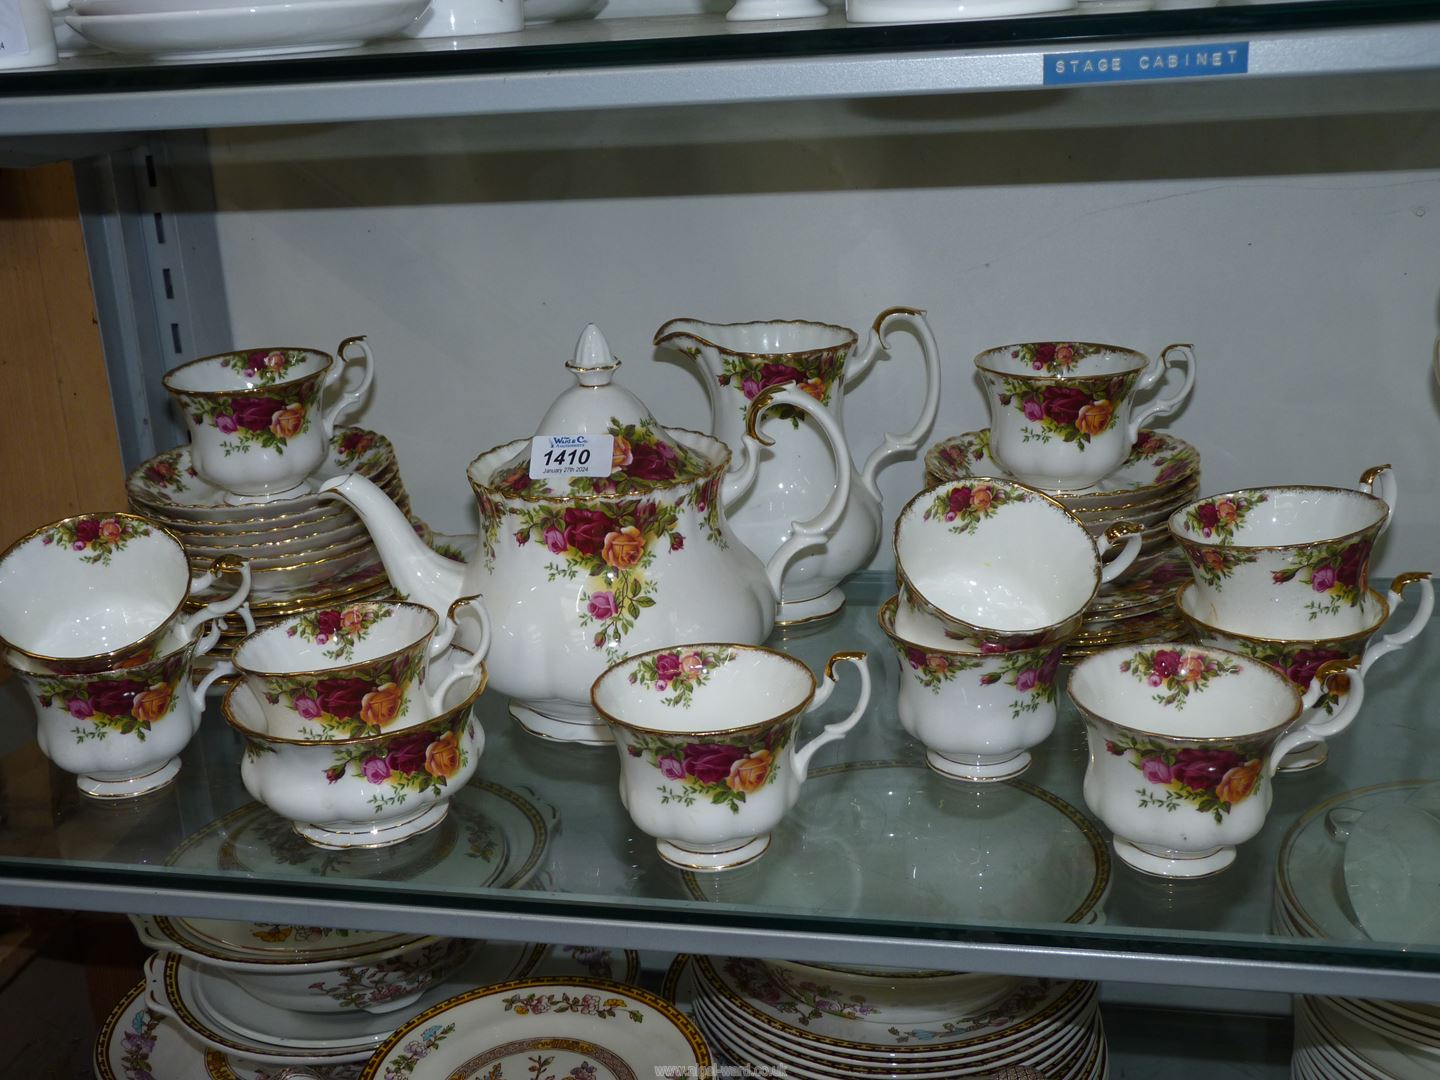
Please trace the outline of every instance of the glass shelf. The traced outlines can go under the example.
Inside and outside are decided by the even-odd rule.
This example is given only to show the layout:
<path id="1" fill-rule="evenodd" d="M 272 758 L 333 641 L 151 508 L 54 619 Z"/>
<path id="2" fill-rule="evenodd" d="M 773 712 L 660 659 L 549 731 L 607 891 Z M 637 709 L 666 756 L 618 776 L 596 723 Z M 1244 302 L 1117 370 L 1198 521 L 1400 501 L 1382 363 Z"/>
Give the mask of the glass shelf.
<path id="1" fill-rule="evenodd" d="M 70 58 L 51 68 L 0 72 L 0 136 L 62 134 L 685 104 L 1024 89 L 1045 87 L 1043 53 L 1125 45 L 1152 46 L 1249 42 L 1248 77 L 1381 74 L 1431 69 L 1440 46 L 1440 23 L 1431 0 L 1291 0 L 1120 12 L 1082 3 L 1076 11 L 1026 17 L 918 24 L 864 25 L 847 23 L 843 9 L 815 19 L 728 23 L 721 14 L 652 16 L 581 20 L 527 28 L 521 33 L 462 38 L 381 41 L 356 49 L 238 60 L 179 61 L 94 53 Z"/>
<path id="2" fill-rule="evenodd" d="M 212 706 L 173 786 L 143 800 L 110 804 L 88 800 L 30 744 L 0 759 L 0 899 L 7 903 L 196 915 L 515 939 L 591 940 L 598 944 L 959 970 L 966 969 L 1440 1000 L 1440 947 L 1406 948 L 1372 940 L 1306 941 L 1268 936 L 1277 853 L 1289 826 L 1315 805 L 1348 789 L 1421 775 L 1435 756 L 1426 673 L 1440 667 L 1440 634 L 1433 630 L 1375 667 L 1362 715 L 1318 770 L 1277 778 L 1275 803 L 1262 835 L 1241 846 L 1234 866 L 1212 879 L 1174 884 L 1142 877 L 1110 858 L 1104 827 L 1093 825 L 1080 792 L 1086 757 L 1084 733 L 1062 692 L 1059 725 L 1019 784 L 978 787 L 950 783 L 920 767 L 923 752 L 900 728 L 895 712 L 896 660 L 874 617 L 887 583 L 877 574 L 848 582 L 849 607 L 832 624 L 773 642 L 817 670 L 838 649 L 868 649 L 875 683 L 871 707 L 850 737 L 818 752 L 811 781 L 765 857 L 749 869 L 697 879 L 667 867 L 619 805 L 614 750 L 544 742 L 522 732 L 493 692 L 477 707 L 488 737 L 477 780 L 456 797 L 456 810 L 441 828 L 390 849 L 333 855 L 309 847 L 244 793 L 239 776 L 240 743 Z M 32 725 L 31 706 L 13 680 L 0 690 L 0 712 L 9 724 Z M 804 732 L 845 714 L 857 684 L 842 674 L 839 689 Z"/>

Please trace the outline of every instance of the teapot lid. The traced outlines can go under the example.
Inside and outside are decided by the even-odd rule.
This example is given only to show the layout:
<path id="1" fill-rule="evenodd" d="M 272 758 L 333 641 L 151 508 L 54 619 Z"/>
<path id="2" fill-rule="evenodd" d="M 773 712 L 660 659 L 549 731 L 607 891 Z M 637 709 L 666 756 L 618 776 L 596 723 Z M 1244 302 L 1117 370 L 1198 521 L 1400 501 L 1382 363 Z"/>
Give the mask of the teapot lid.
<path id="1" fill-rule="evenodd" d="M 577 342 L 574 357 L 564 365 L 574 374 L 576 383 L 557 396 L 535 430 L 536 437 L 577 436 L 608 437 L 612 468 L 608 476 L 572 475 L 533 476 L 531 442 L 494 471 L 490 485 L 517 494 L 536 496 L 570 495 L 591 496 L 627 495 L 691 482 L 711 472 L 717 463 L 673 440 L 638 397 L 612 380 L 622 361 L 615 358 L 598 326 L 588 323 Z"/>

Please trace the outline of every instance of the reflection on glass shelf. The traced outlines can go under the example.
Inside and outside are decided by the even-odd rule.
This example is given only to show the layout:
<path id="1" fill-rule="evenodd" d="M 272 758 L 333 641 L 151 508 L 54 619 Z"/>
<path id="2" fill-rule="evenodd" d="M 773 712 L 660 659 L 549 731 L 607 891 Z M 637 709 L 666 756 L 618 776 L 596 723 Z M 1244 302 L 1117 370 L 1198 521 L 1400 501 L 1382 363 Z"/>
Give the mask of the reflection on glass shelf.
<path id="1" fill-rule="evenodd" d="M 1108 835 L 1086 810 L 1080 788 L 1087 757 L 1083 728 L 1063 695 L 1060 722 L 1020 782 L 980 786 L 949 781 L 923 768 L 923 748 L 903 734 L 896 715 L 897 661 L 875 618 L 886 583 L 877 574 L 847 582 L 850 604 L 836 622 L 771 643 L 817 669 L 838 649 L 868 649 L 875 683 L 870 708 L 848 740 L 823 748 L 799 804 L 776 830 L 771 850 L 746 871 L 689 877 L 661 862 L 652 839 L 635 829 L 617 797 L 618 762 L 613 748 L 554 744 L 526 735 L 507 714 L 504 699 L 487 692 L 478 709 L 488 736 L 478 778 L 458 795 L 449 819 L 438 829 L 386 850 L 333 853 L 311 848 L 245 794 L 238 777 L 241 743 L 211 707 L 174 786 L 136 801 L 109 803 L 88 800 L 30 744 L 0 759 L 0 881 L 45 878 L 154 889 L 207 889 L 215 895 L 314 896 L 313 885 L 375 910 L 417 902 L 462 917 L 498 907 L 528 915 L 587 916 L 618 923 L 654 917 L 695 927 L 745 927 L 946 941 L 963 934 L 973 940 L 1098 948 L 1209 949 L 1221 944 L 1245 958 L 1304 961 L 1307 954 L 1371 965 L 1405 966 L 1395 945 L 1371 940 L 1354 920 L 1345 895 L 1328 896 L 1326 913 L 1348 924 L 1306 937 L 1271 936 L 1278 854 L 1290 826 L 1319 803 L 1353 789 L 1413 778 L 1436 754 L 1426 673 L 1440 667 L 1440 635 L 1430 629 L 1398 660 L 1376 664 L 1362 713 L 1321 768 L 1276 778 L 1274 806 L 1260 836 L 1241 846 L 1233 867 L 1209 880 L 1172 882 L 1143 876 L 1111 859 Z M 1288 844 L 1287 879 L 1309 890 L 1297 916 L 1312 914 L 1315 889 L 1345 890 L 1344 874 L 1303 865 L 1319 842 L 1310 830 Z M 857 688 L 843 680 L 831 700 L 803 725 L 806 733 L 849 712 Z M 0 707 L 10 725 L 33 725 L 30 706 L 14 683 L 0 688 Z"/>

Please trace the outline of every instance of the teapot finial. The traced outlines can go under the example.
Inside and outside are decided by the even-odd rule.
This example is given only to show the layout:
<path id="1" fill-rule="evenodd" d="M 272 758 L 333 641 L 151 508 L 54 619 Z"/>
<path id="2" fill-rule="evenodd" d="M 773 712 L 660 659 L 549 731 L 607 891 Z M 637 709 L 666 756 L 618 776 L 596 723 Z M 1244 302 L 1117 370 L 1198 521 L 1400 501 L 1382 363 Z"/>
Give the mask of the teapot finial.
<path id="1" fill-rule="evenodd" d="M 566 366 L 575 373 L 580 385 L 590 387 L 608 385 L 621 362 L 613 355 L 606 340 L 596 324 L 591 323 L 586 325 L 577 343 L 573 360 L 567 362 Z"/>

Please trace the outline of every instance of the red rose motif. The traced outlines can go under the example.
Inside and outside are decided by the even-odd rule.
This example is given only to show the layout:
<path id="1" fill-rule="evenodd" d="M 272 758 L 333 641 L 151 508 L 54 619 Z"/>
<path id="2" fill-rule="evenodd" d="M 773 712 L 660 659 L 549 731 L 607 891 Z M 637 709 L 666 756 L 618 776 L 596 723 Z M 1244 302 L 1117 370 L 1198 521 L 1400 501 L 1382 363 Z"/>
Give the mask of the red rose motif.
<path id="1" fill-rule="evenodd" d="M 652 444 L 640 444 L 632 446 L 632 460 L 627 473 L 633 478 L 656 482 L 665 482 L 673 479 L 676 473 L 677 452 L 667 444 L 657 442 Z"/>
<path id="2" fill-rule="evenodd" d="M 1349 545 L 1341 552 L 1339 564 L 1336 570 L 1336 580 L 1345 587 L 1356 588 L 1365 578 L 1372 546 L 1368 540 L 1362 540 Z"/>
<path id="3" fill-rule="evenodd" d="M 907 647 L 905 651 L 906 657 L 912 668 L 919 669 L 926 667 L 927 663 L 927 656 L 922 650 L 912 647 Z"/>
<path id="4" fill-rule="evenodd" d="M 1327 649 L 1304 649 L 1295 653 L 1288 666 L 1282 669 L 1283 673 L 1298 687 L 1303 690 L 1309 687 L 1319 667 L 1328 661 L 1348 658 L 1348 654 L 1342 651 Z"/>
<path id="5" fill-rule="evenodd" d="M 719 744 L 687 744 L 683 751 L 685 773 L 704 784 L 721 783 L 729 776 L 732 764 L 748 756 L 746 750 L 738 746 Z"/>
<path id="6" fill-rule="evenodd" d="M 784 364 L 771 362 L 762 366 L 759 380 L 761 389 L 767 388 L 771 386 L 800 381 L 800 374 L 796 369 Z"/>
<path id="7" fill-rule="evenodd" d="M 602 550 L 605 537 L 614 528 L 614 523 L 610 517 L 602 511 L 573 508 L 568 508 L 564 510 L 565 537 L 569 544 L 582 554 L 588 556 L 596 555 Z"/>
<path id="8" fill-rule="evenodd" d="M 100 533 L 100 524 L 98 520 L 93 518 L 85 518 L 76 523 L 75 532 L 77 540 L 87 545 L 97 539 Z"/>
<path id="9" fill-rule="evenodd" d="M 1035 348 L 1035 361 L 1041 368 L 1049 366 L 1054 362 L 1056 351 L 1056 343 L 1038 343 Z"/>
<path id="10" fill-rule="evenodd" d="M 373 437 L 371 433 L 361 430 L 352 430 L 342 439 L 339 448 L 342 455 L 349 456 L 360 453 L 368 449 L 373 444 Z"/>
<path id="11" fill-rule="evenodd" d="M 1178 751 L 1172 770 L 1172 778 L 1197 791 L 1213 790 L 1229 770 L 1245 763 L 1246 759 L 1236 752 L 1227 750 L 1205 750 L 1188 748 Z"/>
<path id="12" fill-rule="evenodd" d="M 319 613 L 316 617 L 316 626 L 317 634 L 330 638 L 340 629 L 341 615 L 338 610 L 327 610 Z"/>
<path id="13" fill-rule="evenodd" d="M 261 431 L 269 428 L 274 414 L 285 408 L 287 403 L 274 398 L 266 396 L 262 397 L 232 399 L 231 408 L 235 423 L 240 427 L 253 431 Z"/>
<path id="14" fill-rule="evenodd" d="M 970 486 L 962 486 L 951 490 L 948 503 L 949 512 L 959 514 L 970 506 L 973 492 Z"/>
<path id="15" fill-rule="evenodd" d="M 423 769 L 426 759 L 426 751 L 434 739 L 433 735 L 426 730 L 394 740 L 390 743 L 385 759 L 391 770 L 397 772 L 414 773 Z"/>
<path id="16" fill-rule="evenodd" d="M 316 685 L 315 694 L 322 710 L 340 719 L 350 719 L 358 716 L 363 699 L 374 687 L 364 680 L 355 678 L 334 678 L 321 680 Z"/>
<path id="17" fill-rule="evenodd" d="M 112 716 L 130 715 L 136 695 L 147 688 L 146 684 L 135 680 L 126 679 L 90 682 L 86 687 L 90 705 L 97 712 Z"/>
<path id="18" fill-rule="evenodd" d="M 1091 403 L 1091 397 L 1086 391 L 1073 387 L 1051 385 L 1045 387 L 1042 393 L 1042 405 L 1045 416 L 1060 426 L 1073 426 L 1082 408 Z"/>
<path id="19" fill-rule="evenodd" d="M 658 678 L 667 682 L 673 681 L 681 672 L 681 661 L 679 655 L 675 653 L 665 653 L 656 658 L 656 669 Z"/>
<path id="20" fill-rule="evenodd" d="M 1152 663 L 1152 669 L 1154 673 L 1162 678 L 1170 678 L 1178 673 L 1180 665 L 1180 652 L 1173 650 L 1161 650 L 1156 653 Z"/>
<path id="21" fill-rule="evenodd" d="M 1049 652 L 1039 667 L 1038 674 L 1040 685 L 1047 686 L 1053 683 L 1058 671 L 1062 658 L 1063 646 L 1055 648 Z"/>
<path id="22" fill-rule="evenodd" d="M 1213 503 L 1202 503 L 1195 509 L 1196 517 L 1204 530 L 1212 530 L 1219 522 L 1219 511 Z"/>

